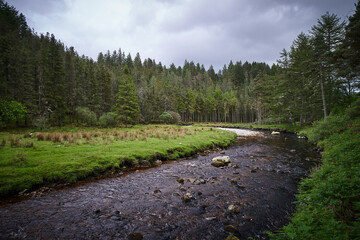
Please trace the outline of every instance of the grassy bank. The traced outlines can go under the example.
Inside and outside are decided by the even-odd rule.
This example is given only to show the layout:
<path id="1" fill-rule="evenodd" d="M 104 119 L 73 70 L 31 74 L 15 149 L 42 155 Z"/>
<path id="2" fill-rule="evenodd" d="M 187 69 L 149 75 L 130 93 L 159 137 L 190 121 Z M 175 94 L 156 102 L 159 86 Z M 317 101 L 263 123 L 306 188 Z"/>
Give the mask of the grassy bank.
<path id="1" fill-rule="evenodd" d="M 335 116 L 330 116 L 324 121 L 320 121 L 316 123 L 310 128 L 301 132 L 308 137 L 310 141 L 317 142 L 320 147 L 324 150 L 322 160 L 322 166 L 313 172 L 310 177 L 302 181 L 300 185 L 300 192 L 297 196 L 297 209 L 290 223 L 275 234 L 270 234 L 272 239 L 360 239 L 360 139 L 360 101 L 353 107 L 343 114 Z"/>
<path id="2" fill-rule="evenodd" d="M 145 165 L 151 164 L 156 160 L 175 159 L 194 154 L 199 151 L 212 148 L 216 146 L 224 147 L 228 145 L 236 138 L 236 134 L 211 128 L 197 127 L 153 126 L 139 126 L 132 129 L 53 129 L 47 132 L 17 132 L 12 134 L 7 132 L 0 133 L 0 188 L 0 196 L 10 196 L 26 189 L 30 190 L 45 185 L 56 183 L 73 183 L 81 179 L 105 173 L 110 170 L 115 170 L 140 164 Z"/>

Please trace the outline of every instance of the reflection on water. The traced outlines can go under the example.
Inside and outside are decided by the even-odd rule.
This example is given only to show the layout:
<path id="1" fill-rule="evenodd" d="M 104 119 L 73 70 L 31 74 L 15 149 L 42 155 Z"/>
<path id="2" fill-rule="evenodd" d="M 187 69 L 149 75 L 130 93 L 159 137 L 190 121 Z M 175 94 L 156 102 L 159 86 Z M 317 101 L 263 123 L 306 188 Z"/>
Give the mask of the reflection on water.
<path id="1" fill-rule="evenodd" d="M 297 190 L 298 181 L 309 173 L 315 162 L 308 160 L 319 158 L 306 141 L 297 139 L 291 135 L 272 136 L 268 133 L 261 136 L 240 137 L 237 143 L 224 152 L 238 167 L 215 168 L 210 163 L 212 158 L 222 153 L 216 152 L 206 156 L 198 156 L 187 160 L 173 161 L 155 168 L 145 169 L 116 178 L 104 179 L 73 188 L 52 192 L 43 196 L 0 207 L 0 238 L 35 239 L 125 239 L 129 238 L 160 239 L 225 239 L 230 232 L 228 225 L 232 225 L 239 231 L 234 234 L 244 240 L 250 236 L 257 238 L 266 236 L 265 232 L 277 229 L 286 223 L 294 208 L 292 203 Z M 180 177 L 184 182 L 180 183 Z"/>

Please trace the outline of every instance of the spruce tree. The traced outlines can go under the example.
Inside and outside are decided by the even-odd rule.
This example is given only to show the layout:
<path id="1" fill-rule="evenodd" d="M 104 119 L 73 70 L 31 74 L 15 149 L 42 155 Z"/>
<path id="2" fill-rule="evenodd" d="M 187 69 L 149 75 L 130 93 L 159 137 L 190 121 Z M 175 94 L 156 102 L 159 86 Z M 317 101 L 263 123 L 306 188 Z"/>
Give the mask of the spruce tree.
<path id="1" fill-rule="evenodd" d="M 116 107 L 115 111 L 118 115 L 118 119 L 122 124 L 123 122 L 127 128 L 127 124 L 134 124 L 138 122 L 140 117 L 140 112 L 138 98 L 135 92 L 134 84 L 128 67 L 126 65 L 120 78 L 119 87 L 118 95 L 117 93 Z"/>

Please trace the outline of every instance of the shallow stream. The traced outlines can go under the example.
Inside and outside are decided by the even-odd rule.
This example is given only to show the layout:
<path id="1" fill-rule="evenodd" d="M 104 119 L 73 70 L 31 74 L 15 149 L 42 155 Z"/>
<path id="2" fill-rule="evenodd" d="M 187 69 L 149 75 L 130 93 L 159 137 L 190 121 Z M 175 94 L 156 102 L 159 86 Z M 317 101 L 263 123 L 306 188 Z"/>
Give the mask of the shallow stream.
<path id="1" fill-rule="evenodd" d="M 273 231 L 286 224 L 294 209 L 293 204 L 299 180 L 305 177 L 318 162 L 320 156 L 314 152 L 308 142 L 291 134 L 273 135 L 261 131 L 259 134 L 242 134 L 234 145 L 224 151 L 212 152 L 206 155 L 168 162 L 157 167 L 144 169 L 118 177 L 104 179 L 74 187 L 48 193 L 22 201 L 0 206 L 0 239 L 142 239 L 219 239 L 225 239 L 233 229 L 225 226 L 232 225 L 239 230 L 234 234 L 241 239 L 266 237 L 266 231 Z M 223 155 L 230 156 L 232 166 L 218 168 L 211 165 L 211 158 Z"/>

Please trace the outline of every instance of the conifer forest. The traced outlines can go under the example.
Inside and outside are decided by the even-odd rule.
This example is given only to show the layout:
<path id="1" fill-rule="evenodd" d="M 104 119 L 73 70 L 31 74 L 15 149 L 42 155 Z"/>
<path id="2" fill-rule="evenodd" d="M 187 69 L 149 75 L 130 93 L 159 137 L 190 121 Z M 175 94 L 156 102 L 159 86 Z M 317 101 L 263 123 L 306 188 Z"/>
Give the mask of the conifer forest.
<path id="1" fill-rule="evenodd" d="M 26 17 L 10 5 L 2 0 L 0 4 L 0 22 L 1 26 L 0 43 L 0 80 L 1 110 L 0 121 L 2 126 L 11 125 L 26 126 L 46 124 L 57 126 L 75 123 L 97 124 L 102 116 L 115 116 L 117 122 L 127 124 L 159 122 L 159 117 L 163 112 L 170 111 L 178 113 L 183 121 L 189 122 L 268 123 L 284 123 L 305 125 L 319 119 L 325 118 L 331 112 L 347 107 L 356 99 L 359 89 L 360 63 L 360 7 L 357 3 L 355 12 L 348 20 L 341 19 L 336 15 L 328 12 L 321 16 L 308 32 L 298 34 L 289 49 L 279 49 L 280 54 L 277 63 L 270 66 L 262 62 L 243 62 L 234 60 L 224 64 L 223 68 L 216 72 L 211 65 L 207 70 L 201 63 L 185 60 L 183 66 L 166 66 L 153 59 L 142 59 L 139 52 L 134 56 L 120 48 L 99 53 L 97 59 L 92 59 L 77 52 L 72 46 L 66 46 L 51 33 L 39 34 L 27 24 Z"/>

